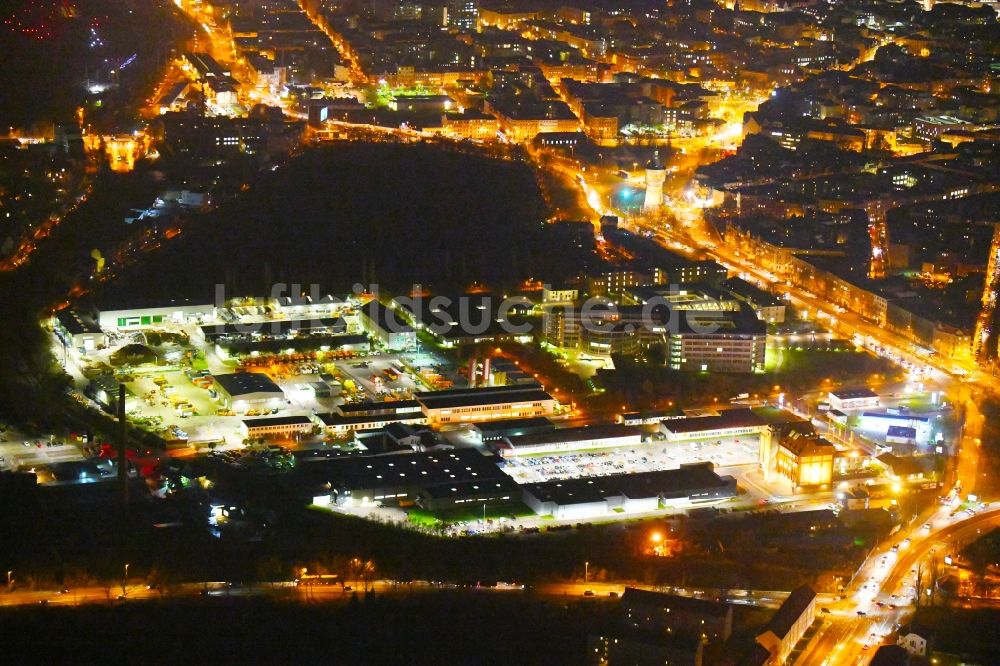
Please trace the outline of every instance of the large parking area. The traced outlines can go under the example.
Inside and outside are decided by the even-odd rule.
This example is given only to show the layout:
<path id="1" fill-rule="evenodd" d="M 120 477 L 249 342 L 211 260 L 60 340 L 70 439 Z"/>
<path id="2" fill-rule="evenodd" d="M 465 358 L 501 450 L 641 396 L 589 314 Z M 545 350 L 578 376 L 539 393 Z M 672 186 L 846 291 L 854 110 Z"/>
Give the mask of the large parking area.
<path id="1" fill-rule="evenodd" d="M 654 441 L 642 446 L 545 456 L 530 456 L 506 459 L 505 471 L 520 484 L 552 480 L 626 474 L 675 469 L 684 464 L 711 461 L 718 467 L 734 467 L 757 463 L 759 443 L 757 437 L 748 437 L 690 443 L 667 443 L 660 441 Z"/>
<path id="2" fill-rule="evenodd" d="M 45 437 L 35 437 L 29 438 L 16 431 L 4 428 L 0 432 L 0 470 L 21 471 L 42 469 L 49 465 L 83 460 L 83 456 L 78 446 L 71 442 L 60 439 Z"/>

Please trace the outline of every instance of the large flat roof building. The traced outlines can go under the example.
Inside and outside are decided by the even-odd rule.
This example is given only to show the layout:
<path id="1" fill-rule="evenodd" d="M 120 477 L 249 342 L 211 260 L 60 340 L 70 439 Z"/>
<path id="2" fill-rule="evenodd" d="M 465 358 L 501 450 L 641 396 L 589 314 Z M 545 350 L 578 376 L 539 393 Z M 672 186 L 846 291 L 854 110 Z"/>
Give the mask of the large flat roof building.
<path id="1" fill-rule="evenodd" d="M 100 326 L 91 318 L 69 309 L 65 309 L 57 312 L 54 318 L 53 329 L 57 336 L 63 344 L 86 353 L 93 351 L 106 344 L 107 338 Z"/>
<path id="2" fill-rule="evenodd" d="M 491 420 L 548 416 L 554 413 L 556 403 L 552 396 L 537 386 L 521 385 L 474 388 L 415 393 L 414 397 L 422 406 L 429 423 L 436 425 L 449 425 Z"/>
<path id="3" fill-rule="evenodd" d="M 227 408 L 239 412 L 255 408 L 271 408 L 285 405 L 285 396 L 283 391 L 276 383 L 263 373 L 245 372 L 241 373 L 219 374 L 213 376 L 213 381 L 221 399 Z"/>
<path id="4" fill-rule="evenodd" d="M 623 474 L 601 477 L 566 479 L 521 485 L 525 503 L 539 515 L 551 515 L 557 519 L 570 519 L 599 517 L 612 512 L 637 513 L 655 511 L 663 504 L 672 505 L 687 505 L 726 499 L 736 496 L 736 483 L 732 477 L 720 477 L 712 469 L 712 463 L 682 465 L 677 469 L 636 474 Z"/>
<path id="5" fill-rule="evenodd" d="M 553 431 L 556 425 L 546 417 L 532 417 L 525 418 L 480 422 L 471 425 L 471 429 L 478 434 L 482 442 L 493 442 L 509 436 L 516 436 L 536 434 Z"/>
<path id="6" fill-rule="evenodd" d="M 330 502 L 347 505 L 390 504 L 409 504 L 417 502 L 421 497 L 429 499 L 438 506 L 463 504 L 458 500 L 469 499 L 491 502 L 512 501 L 519 498 L 519 491 L 516 483 L 500 469 L 492 456 L 486 456 L 473 449 L 459 449 L 441 452 L 405 453 L 311 460 L 299 466 L 296 471 L 315 484 L 329 489 L 317 503 Z"/>
<path id="7" fill-rule="evenodd" d="M 360 320 L 362 328 L 374 339 L 387 349 L 398 351 L 403 351 L 415 348 L 417 343 L 416 332 L 394 309 L 387 307 L 375 299 L 360 308 Z"/>
<path id="8" fill-rule="evenodd" d="M 393 423 L 400 423 L 412 425 L 427 425 L 427 418 L 421 411 L 413 412 L 389 413 L 372 414 L 362 413 L 346 415 L 342 414 L 318 414 L 317 416 L 326 434 L 333 436 L 342 436 L 354 432 L 374 430 L 381 430 Z"/>
<path id="9" fill-rule="evenodd" d="M 243 435 L 248 438 L 267 437 L 279 437 L 286 438 L 298 434 L 306 434 L 312 432 L 315 425 L 308 416 L 283 416 L 279 417 L 243 419 L 242 424 Z"/>
<path id="10" fill-rule="evenodd" d="M 660 421 L 660 431 L 665 434 L 667 441 L 688 441 L 702 439 L 730 437 L 742 435 L 759 435 L 768 421 L 748 408 L 736 408 L 721 411 L 715 415 L 688 417 Z"/>
<path id="11" fill-rule="evenodd" d="M 200 302 L 187 299 L 179 299 L 162 302 L 136 303 L 98 303 L 98 324 L 106 331 L 112 330 L 157 327 L 169 324 L 177 325 L 193 323 L 202 323 L 215 321 L 217 307 L 211 302 Z"/>
<path id="12" fill-rule="evenodd" d="M 871 389 L 862 387 L 863 388 L 843 388 L 830 391 L 828 395 L 828 400 L 832 408 L 843 411 L 849 410 L 868 409 L 879 406 L 879 395 Z"/>
<path id="13" fill-rule="evenodd" d="M 367 415 L 372 416 L 397 415 L 408 415 L 421 412 L 422 408 L 421 404 L 415 400 L 399 400 L 395 401 L 364 401 L 340 404 L 336 408 L 340 415 L 349 416 Z"/>
<path id="14" fill-rule="evenodd" d="M 490 446 L 503 457 L 511 457 L 537 455 L 592 449 L 641 445 L 643 431 L 637 427 L 617 424 L 600 424 L 596 425 L 557 429 L 539 433 L 506 436 Z"/>
<path id="15" fill-rule="evenodd" d="M 722 282 L 722 288 L 736 298 L 748 304 L 760 320 L 770 324 L 777 324 L 785 322 L 786 310 L 785 302 L 776 296 L 738 277 L 732 277 Z"/>
<path id="16" fill-rule="evenodd" d="M 450 347 L 483 343 L 522 342 L 530 340 L 534 329 L 534 321 L 524 315 L 533 307 L 526 301 L 515 301 L 489 294 L 465 294 L 452 297 L 445 296 L 398 301 L 398 307 L 413 323 L 416 328 L 432 336 L 444 347 Z"/>

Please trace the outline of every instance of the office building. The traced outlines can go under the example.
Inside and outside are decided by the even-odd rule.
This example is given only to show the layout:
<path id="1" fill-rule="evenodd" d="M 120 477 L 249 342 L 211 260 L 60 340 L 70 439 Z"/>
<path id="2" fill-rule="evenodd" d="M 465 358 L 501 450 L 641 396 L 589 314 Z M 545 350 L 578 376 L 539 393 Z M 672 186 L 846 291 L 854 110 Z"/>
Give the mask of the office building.
<path id="1" fill-rule="evenodd" d="M 686 311 L 679 317 L 673 318 L 676 324 L 670 332 L 664 331 L 667 355 L 667 366 L 676 370 L 700 372 L 763 373 L 765 368 L 766 344 L 766 326 L 749 309 L 735 312 L 719 311 L 712 312 Z"/>

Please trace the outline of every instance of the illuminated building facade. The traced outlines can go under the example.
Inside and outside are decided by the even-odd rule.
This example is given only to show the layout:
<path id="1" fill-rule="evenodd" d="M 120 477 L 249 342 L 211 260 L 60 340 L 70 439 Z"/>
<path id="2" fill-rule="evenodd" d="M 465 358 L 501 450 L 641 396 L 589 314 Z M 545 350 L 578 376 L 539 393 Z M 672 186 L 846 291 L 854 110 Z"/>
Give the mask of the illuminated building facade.
<path id="1" fill-rule="evenodd" d="M 884 279 L 887 274 L 889 240 L 886 216 L 888 205 L 884 200 L 875 200 L 865 203 L 865 209 L 869 222 L 869 234 L 871 239 L 872 249 L 869 277 L 873 279 Z"/>
<path id="2" fill-rule="evenodd" d="M 503 419 L 538 417 L 553 415 L 557 402 L 546 392 L 536 386 L 519 386 L 515 386 L 460 389 L 416 393 L 415 398 L 420 404 L 429 424 L 444 424 L 467 423 Z"/>
<path id="3" fill-rule="evenodd" d="M 996 359 L 997 345 L 993 330 L 995 326 L 997 296 L 997 292 L 1000 287 L 1000 223 L 994 227 L 994 233 L 991 245 L 982 301 L 982 309 L 978 318 L 973 343 L 972 356 L 978 361 Z"/>
<path id="4" fill-rule="evenodd" d="M 499 123 L 496 117 L 469 109 L 461 113 L 448 113 L 442 116 L 442 127 L 444 132 L 450 136 L 467 139 L 486 140 L 495 139 L 499 128 Z"/>
<path id="5" fill-rule="evenodd" d="M 478 0 L 449 0 L 447 7 L 447 17 L 448 25 L 463 31 L 474 31 L 477 29 L 479 17 L 479 4 Z"/>
<path id="6" fill-rule="evenodd" d="M 666 171 L 659 159 L 658 150 L 647 164 L 645 170 L 645 179 L 646 187 L 643 208 L 643 212 L 649 212 L 657 210 L 663 205 L 663 184 L 665 180 Z"/>
<path id="7" fill-rule="evenodd" d="M 777 448 L 774 462 L 776 471 L 792 483 L 794 487 L 823 486 L 830 484 L 833 470 L 833 461 L 836 451 L 835 447 L 824 439 L 813 436 L 798 436 L 795 434 L 781 441 Z"/>

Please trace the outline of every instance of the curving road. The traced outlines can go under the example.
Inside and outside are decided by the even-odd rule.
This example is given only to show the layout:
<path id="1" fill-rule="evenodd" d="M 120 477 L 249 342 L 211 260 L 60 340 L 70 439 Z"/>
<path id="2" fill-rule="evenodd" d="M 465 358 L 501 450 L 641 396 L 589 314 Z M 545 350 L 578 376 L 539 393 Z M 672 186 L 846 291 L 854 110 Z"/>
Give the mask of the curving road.
<path id="1" fill-rule="evenodd" d="M 915 570 L 938 550 L 942 555 L 947 542 L 956 539 L 966 541 L 989 529 L 1000 526 L 1000 505 L 994 503 L 990 508 L 963 520 L 950 519 L 951 508 L 936 509 L 926 522 L 916 521 L 911 528 L 894 536 L 892 544 L 902 544 L 906 537 L 913 543 L 896 553 L 888 546 L 877 549 L 868 559 L 844 599 L 828 607 L 831 612 L 820 616 L 825 618 L 824 625 L 796 662 L 796 666 L 833 666 L 842 664 L 865 665 L 871 659 L 878 645 L 892 638 L 896 624 L 905 623 L 915 610 L 913 603 Z M 931 530 L 923 529 L 925 524 L 931 524 Z"/>

